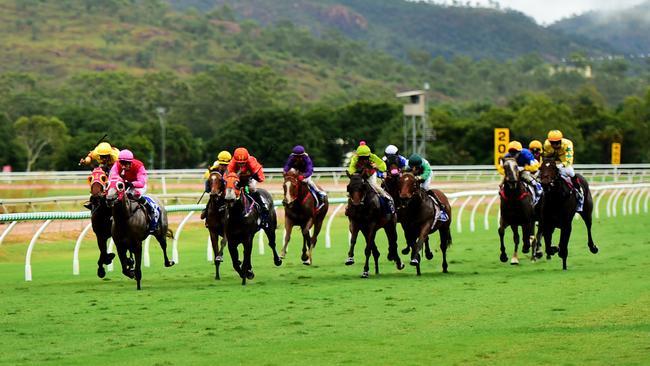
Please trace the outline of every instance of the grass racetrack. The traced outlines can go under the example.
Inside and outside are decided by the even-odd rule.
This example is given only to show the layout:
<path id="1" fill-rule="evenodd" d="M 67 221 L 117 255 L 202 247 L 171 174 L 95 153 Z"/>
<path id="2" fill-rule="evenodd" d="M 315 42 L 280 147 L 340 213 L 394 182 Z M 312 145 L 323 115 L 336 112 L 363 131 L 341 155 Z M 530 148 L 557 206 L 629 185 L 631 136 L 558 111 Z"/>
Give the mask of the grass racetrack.
<path id="1" fill-rule="evenodd" d="M 386 248 L 384 232 L 379 233 L 381 254 L 380 275 L 361 280 L 364 241 L 357 243 L 355 266 L 343 266 L 347 250 L 346 220 L 342 215 L 335 222 L 332 249 L 325 249 L 322 233 L 310 268 L 301 264 L 298 231 L 294 231 L 287 258 L 281 267 L 274 267 L 268 246 L 264 255 L 257 254 L 257 237 L 253 259 L 256 278 L 243 287 L 232 269 L 228 254 L 221 268 L 222 280 L 214 281 L 214 266 L 206 260 L 206 230 L 194 224 L 186 229 L 179 242 L 180 262 L 172 268 L 163 268 L 162 255 L 154 240 L 151 244 L 151 267 L 143 270 L 142 292 L 135 291 L 135 282 L 120 275 L 118 267 L 102 281 L 95 276 L 97 251 L 94 241 L 85 240 L 81 253 L 81 275 L 72 276 L 73 239 L 62 242 L 38 242 L 32 260 L 33 282 L 24 282 L 25 243 L 6 243 L 0 246 L 0 364 L 62 364 L 69 365 L 120 364 L 146 365 L 227 364 L 281 365 L 294 364 L 407 365 L 450 364 L 467 365 L 521 364 L 606 365 L 615 364 L 650 365 L 650 257 L 648 253 L 647 215 L 607 218 L 594 221 L 594 237 L 601 253 L 592 256 L 586 246 L 586 233 L 582 221 L 576 220 L 569 248 L 568 271 L 562 271 L 559 257 L 532 263 L 520 254 L 521 264 L 517 267 L 499 262 L 498 236 L 494 227 L 489 231 L 453 233 L 454 243 L 448 252 L 450 274 L 442 274 L 439 251 L 433 260 L 422 263 L 423 276 L 417 278 L 413 267 L 408 266 L 401 272 L 385 259 Z M 437 249 L 438 234 L 432 237 Z"/>

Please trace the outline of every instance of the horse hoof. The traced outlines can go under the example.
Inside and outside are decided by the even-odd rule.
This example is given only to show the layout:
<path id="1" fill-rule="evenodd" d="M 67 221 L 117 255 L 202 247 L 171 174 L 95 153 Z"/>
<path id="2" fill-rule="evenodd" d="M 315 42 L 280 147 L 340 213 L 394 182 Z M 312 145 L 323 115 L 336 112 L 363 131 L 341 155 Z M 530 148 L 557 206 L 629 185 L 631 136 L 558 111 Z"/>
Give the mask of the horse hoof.
<path id="1" fill-rule="evenodd" d="M 519 263 L 519 262 L 518 258 L 513 257 L 510 262 L 511 265 L 518 265 Z"/>
<path id="2" fill-rule="evenodd" d="M 99 266 L 97 270 L 97 276 L 100 278 L 104 278 L 106 274 L 105 269 L 104 270 L 103 266 Z"/>
<path id="3" fill-rule="evenodd" d="M 246 276 L 247 279 L 252 280 L 255 276 L 253 272 L 253 271 L 248 270 L 250 271 L 247 271 Z"/>
<path id="4" fill-rule="evenodd" d="M 127 258 L 127 267 L 133 267 L 134 265 L 134 260 L 130 258 Z"/>
<path id="5" fill-rule="evenodd" d="M 303 262 L 308 261 L 309 257 L 305 254 L 304 253 L 301 257 L 301 259 Z"/>
<path id="6" fill-rule="evenodd" d="M 302 264 L 307 266 L 311 265 L 311 262 L 308 260 L 304 260 L 302 263 Z"/>
<path id="7" fill-rule="evenodd" d="M 135 274 L 133 270 L 123 270 L 122 273 L 127 277 L 134 280 Z"/>
<path id="8" fill-rule="evenodd" d="M 351 265 L 355 263 L 354 258 L 352 257 L 348 257 L 345 263 L 345 265 Z"/>
<path id="9" fill-rule="evenodd" d="M 361 276 L 361 278 L 367 278 L 369 277 L 369 273 L 367 272 L 363 272 Z"/>
<path id="10" fill-rule="evenodd" d="M 387 256 L 387 260 L 392 261 L 393 261 L 397 258 L 394 257 L 397 257 L 393 254 L 389 253 Z"/>
<path id="11" fill-rule="evenodd" d="M 527 254 L 530 250 L 530 245 L 528 245 L 524 244 L 522 248 L 522 252 L 525 254 Z"/>
<path id="12" fill-rule="evenodd" d="M 410 247 L 405 247 L 407 248 L 402 249 L 401 253 L 405 255 L 408 254 L 409 254 L 410 250 Z"/>
<path id="13" fill-rule="evenodd" d="M 115 254 L 113 253 L 109 253 L 104 257 L 103 264 L 107 265 L 111 264 L 114 258 L 115 258 Z"/>
<path id="14" fill-rule="evenodd" d="M 551 256 L 559 252 L 559 248 L 556 246 L 551 246 L 550 249 L 550 254 Z"/>
<path id="15" fill-rule="evenodd" d="M 425 255 L 426 259 L 428 260 L 432 260 L 434 256 L 434 254 L 433 253 L 429 251 L 430 252 L 426 252 Z"/>
<path id="16" fill-rule="evenodd" d="M 401 271 L 402 270 L 406 267 L 405 266 L 404 264 L 400 262 L 400 263 L 397 264 L 397 269 Z"/>
<path id="17" fill-rule="evenodd" d="M 170 261 L 165 263 L 165 267 L 171 267 L 175 265 L 175 262 L 174 261 Z"/>
<path id="18" fill-rule="evenodd" d="M 214 260 L 217 262 L 223 262 L 223 257 L 219 255 L 220 256 L 216 256 Z"/>
<path id="19" fill-rule="evenodd" d="M 506 254 L 504 253 L 503 252 L 500 256 L 500 261 L 503 263 L 507 262 L 508 259 Z"/>
<path id="20" fill-rule="evenodd" d="M 591 246 L 590 245 L 589 249 L 592 254 L 597 254 L 599 250 L 597 246 L 595 245 Z"/>
<path id="21" fill-rule="evenodd" d="M 541 251 L 537 251 L 539 252 L 536 252 L 534 257 L 537 259 L 541 259 L 543 256 L 543 252 Z"/>
<path id="22" fill-rule="evenodd" d="M 277 266 L 281 266 L 283 262 L 281 258 L 276 259 L 278 260 L 274 260 L 274 265 Z"/>
<path id="23" fill-rule="evenodd" d="M 412 259 L 411 259 L 409 263 L 410 265 L 415 266 L 419 265 L 419 263 L 418 259 L 414 259 L 416 258 Z"/>

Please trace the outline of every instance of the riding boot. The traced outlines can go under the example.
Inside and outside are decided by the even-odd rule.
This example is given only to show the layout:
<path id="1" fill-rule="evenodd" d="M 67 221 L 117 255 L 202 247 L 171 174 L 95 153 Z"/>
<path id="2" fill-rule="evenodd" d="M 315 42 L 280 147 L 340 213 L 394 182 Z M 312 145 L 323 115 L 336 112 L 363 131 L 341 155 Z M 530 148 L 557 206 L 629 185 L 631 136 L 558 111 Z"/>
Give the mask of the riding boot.
<path id="1" fill-rule="evenodd" d="M 573 186 L 576 193 L 577 204 L 576 211 L 580 213 L 583 209 L 584 199 L 584 195 L 582 191 L 582 187 L 581 186 L 577 180 L 577 176 L 573 176 L 572 179 Z"/>
<path id="2" fill-rule="evenodd" d="M 143 206 L 145 208 L 149 223 L 149 231 L 154 231 L 155 228 L 153 226 L 154 222 L 152 208 L 148 203 L 144 196 L 140 196 L 139 198 L 138 196 L 137 202 Z"/>
<path id="3" fill-rule="evenodd" d="M 263 198 L 260 194 L 259 191 L 254 191 L 251 195 L 256 202 L 258 203 L 260 210 L 260 224 L 263 228 L 267 228 L 269 224 L 269 211 Z"/>

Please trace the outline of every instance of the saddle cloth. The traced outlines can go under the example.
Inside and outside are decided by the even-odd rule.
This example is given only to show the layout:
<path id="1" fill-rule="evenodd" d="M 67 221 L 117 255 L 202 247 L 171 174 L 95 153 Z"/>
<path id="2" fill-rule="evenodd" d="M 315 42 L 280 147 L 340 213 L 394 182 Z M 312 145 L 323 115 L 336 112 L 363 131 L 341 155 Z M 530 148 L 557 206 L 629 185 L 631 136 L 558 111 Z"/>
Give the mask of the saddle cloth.
<path id="1" fill-rule="evenodd" d="M 158 228 L 160 222 L 161 210 L 159 206 L 154 199 L 149 196 L 145 195 L 144 197 L 147 202 L 149 208 L 147 208 L 147 213 L 150 219 L 149 232 L 152 233 Z"/>

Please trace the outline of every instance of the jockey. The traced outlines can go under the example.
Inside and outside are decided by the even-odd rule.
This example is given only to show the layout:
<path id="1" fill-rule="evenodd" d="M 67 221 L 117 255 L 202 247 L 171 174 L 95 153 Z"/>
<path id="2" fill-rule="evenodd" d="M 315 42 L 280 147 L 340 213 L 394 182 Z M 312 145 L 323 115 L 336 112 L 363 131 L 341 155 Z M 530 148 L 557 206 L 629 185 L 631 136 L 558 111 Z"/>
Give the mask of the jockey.
<path id="1" fill-rule="evenodd" d="M 421 180 L 421 187 L 425 192 L 429 190 L 429 185 L 431 181 L 432 177 L 432 173 L 430 165 L 428 161 L 417 154 L 413 154 L 413 155 L 409 157 L 408 164 L 410 171 L 417 177 Z"/>
<path id="2" fill-rule="evenodd" d="M 351 159 L 347 172 L 351 175 L 361 173 L 365 170 L 369 171 L 370 175 L 367 179 L 373 189 L 382 196 L 392 203 L 392 199 L 377 182 L 377 172 L 383 173 L 386 169 L 386 165 L 384 161 L 376 155 L 372 153 L 370 148 L 363 142 L 356 148 L 356 154 Z"/>
<path id="3" fill-rule="evenodd" d="M 528 148 L 538 162 L 541 163 L 542 159 L 542 153 L 543 147 L 542 143 L 538 140 L 532 140 L 529 144 Z"/>
<path id="4" fill-rule="evenodd" d="M 139 160 L 135 159 L 133 153 L 129 150 L 125 149 L 120 151 L 117 162 L 112 167 L 109 174 L 109 180 L 114 177 L 118 176 L 123 179 L 125 186 L 125 192 L 129 198 L 133 198 L 139 203 L 143 205 L 147 210 L 151 225 L 155 224 L 153 208 L 144 197 L 146 192 L 148 179 L 146 170 L 143 163 Z M 150 232 L 153 228 L 150 225 Z"/>
<path id="5" fill-rule="evenodd" d="M 109 143 L 105 142 L 100 142 L 94 149 L 88 153 L 86 157 L 80 160 L 79 165 L 90 165 L 93 160 L 97 162 L 98 166 L 102 168 L 107 175 L 110 171 L 112 166 L 118 159 L 119 151 L 116 147 L 112 147 Z"/>
<path id="6" fill-rule="evenodd" d="M 554 158 L 558 168 L 562 177 L 568 184 L 572 185 L 576 192 L 578 200 L 578 212 L 582 211 L 583 199 L 584 198 L 580 184 L 578 184 L 573 167 L 574 153 L 572 141 L 563 137 L 562 131 L 557 130 L 550 130 L 544 143 L 543 150 L 543 158 Z"/>
<path id="7" fill-rule="evenodd" d="M 388 145 L 385 150 L 385 154 L 382 160 L 387 163 L 387 168 L 394 160 L 397 164 L 400 169 L 404 169 L 408 168 L 408 159 L 407 159 L 399 153 L 398 148 L 394 145 Z"/>
<path id="8" fill-rule="evenodd" d="M 542 194 L 542 189 L 541 185 L 532 175 L 537 172 L 539 168 L 539 161 L 535 159 L 534 155 L 530 150 L 523 148 L 520 142 L 513 140 L 507 145 L 508 153 L 504 154 L 504 158 L 514 158 L 517 163 L 520 173 L 520 178 L 530 186 L 534 188 L 536 196 L 535 203 Z M 503 170 L 499 171 L 503 174 Z"/>
<path id="9" fill-rule="evenodd" d="M 251 156 L 246 148 L 240 147 L 234 150 L 233 158 L 230 162 L 227 167 L 229 173 L 235 173 L 239 175 L 240 179 L 244 177 L 251 197 L 259 204 L 261 217 L 261 225 L 264 227 L 268 227 L 269 211 L 267 207 L 267 203 L 263 197 L 259 193 L 256 189 L 256 181 L 262 183 L 265 179 L 262 166 L 255 157 Z"/>
<path id="10" fill-rule="evenodd" d="M 105 142 L 101 142 L 91 151 L 87 155 L 87 156 L 79 161 L 79 165 L 89 165 L 92 163 L 93 159 L 103 171 L 108 175 L 111 169 L 114 164 L 118 159 L 119 151 L 116 147 L 112 147 L 109 143 Z M 91 201 L 83 205 L 91 211 L 93 207 Z"/>
<path id="11" fill-rule="evenodd" d="M 290 169 L 294 169 L 300 173 L 299 180 L 304 180 L 309 186 L 312 191 L 317 192 L 321 199 L 321 203 L 326 195 L 326 192 L 320 190 L 311 179 L 313 172 L 313 163 L 303 146 L 299 145 L 293 146 L 292 152 L 289 156 L 283 168 L 283 172 L 287 173 Z"/>
<path id="12" fill-rule="evenodd" d="M 204 175 L 205 182 L 205 186 L 204 193 L 210 193 L 210 183 L 209 178 L 212 172 L 216 172 L 220 173 L 224 177 L 227 171 L 227 167 L 230 162 L 232 158 L 231 154 L 227 151 L 220 151 L 217 156 L 217 160 L 213 162 L 212 166 L 208 168 Z M 205 220 L 207 213 L 207 206 L 209 202 L 203 210 L 202 210 L 200 218 Z"/>

